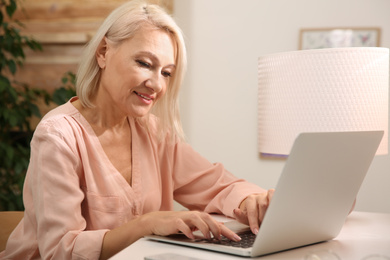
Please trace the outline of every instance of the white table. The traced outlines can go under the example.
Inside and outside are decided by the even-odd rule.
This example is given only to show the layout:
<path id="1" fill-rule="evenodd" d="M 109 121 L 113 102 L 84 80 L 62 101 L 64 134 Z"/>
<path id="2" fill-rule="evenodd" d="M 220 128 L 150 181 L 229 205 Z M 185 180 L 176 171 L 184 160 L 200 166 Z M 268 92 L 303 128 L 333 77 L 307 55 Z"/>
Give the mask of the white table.
<path id="1" fill-rule="evenodd" d="M 362 260 L 367 256 L 375 254 L 379 254 L 384 255 L 390 258 L 390 214 L 380 213 L 358 212 L 352 212 L 349 216 L 339 235 L 333 240 L 313 245 L 303 247 L 252 259 L 260 259 L 264 260 L 275 259 L 296 259 L 303 260 L 309 253 L 325 250 L 329 250 L 338 255 L 343 260 Z M 190 256 L 205 260 L 210 259 L 214 260 L 237 259 L 247 259 L 242 257 L 238 257 L 226 254 L 210 252 L 209 251 L 151 241 L 143 238 L 123 250 L 110 259 L 115 260 L 127 260 L 131 259 L 142 260 L 147 256 L 165 253 L 173 253 L 186 256 Z"/>

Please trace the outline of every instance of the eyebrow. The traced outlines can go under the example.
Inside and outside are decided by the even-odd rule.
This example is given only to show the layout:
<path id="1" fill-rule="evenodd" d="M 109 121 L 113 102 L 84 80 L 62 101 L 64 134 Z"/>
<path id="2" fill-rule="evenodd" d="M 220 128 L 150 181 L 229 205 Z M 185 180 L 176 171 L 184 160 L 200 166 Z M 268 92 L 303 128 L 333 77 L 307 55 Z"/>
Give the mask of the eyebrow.
<path id="1" fill-rule="evenodd" d="M 160 62 L 158 58 L 154 53 L 147 51 L 141 51 L 137 53 L 136 56 L 143 55 L 151 56 L 153 59 Z M 176 65 L 174 64 L 169 64 L 163 67 L 171 67 L 176 68 Z"/>

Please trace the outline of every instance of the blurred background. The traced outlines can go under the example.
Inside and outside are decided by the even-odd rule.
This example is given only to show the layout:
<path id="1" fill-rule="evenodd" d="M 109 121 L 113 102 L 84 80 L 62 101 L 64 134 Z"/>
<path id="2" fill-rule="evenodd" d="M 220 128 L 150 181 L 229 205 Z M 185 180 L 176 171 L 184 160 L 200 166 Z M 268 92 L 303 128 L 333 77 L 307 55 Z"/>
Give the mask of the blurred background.
<path id="1" fill-rule="evenodd" d="M 386 10 L 390 10 L 390 1 L 384 0 L 298 0 L 294 1 L 282 0 L 249 0 L 235 1 L 213 0 L 196 0 L 192 1 L 174 1 L 174 14 L 179 25 L 183 28 L 187 41 L 189 56 L 189 68 L 182 93 L 182 118 L 189 142 L 212 162 L 221 162 L 234 174 L 266 188 L 274 188 L 286 161 L 260 157 L 257 148 L 257 60 L 259 56 L 271 53 L 298 50 L 300 41 L 301 30 L 307 28 L 327 29 L 336 28 L 380 28 L 379 46 L 390 48 L 390 16 Z M 386 212 L 390 212 L 390 156 L 376 156 L 358 195 L 356 210 Z"/>
<path id="2" fill-rule="evenodd" d="M 175 19 L 183 31 L 187 45 L 189 62 L 187 74 L 181 92 L 181 115 L 188 142 L 199 152 L 212 162 L 222 162 L 229 171 L 240 177 L 266 188 L 274 188 L 285 163 L 284 159 L 267 158 L 260 156 L 257 147 L 257 60 L 259 56 L 272 53 L 297 50 L 302 46 L 302 32 L 313 29 L 324 32 L 336 29 L 351 29 L 356 31 L 361 29 L 365 32 L 375 32 L 369 37 L 374 37 L 373 45 L 390 48 L 390 1 L 386 0 L 239 0 L 162 0 L 152 1 L 165 7 Z M 14 74 L 3 70 L 4 77 L 28 84 L 29 88 L 43 89 L 50 98 L 39 97 L 37 103 L 42 115 L 72 95 L 72 87 L 79 57 L 83 47 L 108 13 L 113 9 L 125 1 L 119 0 L 26 0 L 18 2 L 18 7 L 13 16 L 26 26 L 20 30 L 21 34 L 31 36 L 41 45 L 42 51 L 25 48 L 24 66 L 16 70 Z M 382 155 L 375 158 L 358 196 L 356 210 L 390 213 L 390 155 Z M 20 202 L 10 202 L 9 197 L 20 198 L 21 177 L 14 184 L 10 181 L 18 171 L 23 177 L 23 169 L 7 171 L 2 170 L 9 160 L 0 155 L 1 165 L 0 185 L 1 199 L 0 207 L 11 210 L 20 207 Z M 40 117 L 32 115 L 29 121 L 33 130 Z M 9 150 L 0 147 L 7 156 L 11 153 L 11 158 L 16 158 Z M 14 132 L 26 131 L 16 128 L 10 124 Z M 0 137 L 2 144 L 5 137 Z"/>

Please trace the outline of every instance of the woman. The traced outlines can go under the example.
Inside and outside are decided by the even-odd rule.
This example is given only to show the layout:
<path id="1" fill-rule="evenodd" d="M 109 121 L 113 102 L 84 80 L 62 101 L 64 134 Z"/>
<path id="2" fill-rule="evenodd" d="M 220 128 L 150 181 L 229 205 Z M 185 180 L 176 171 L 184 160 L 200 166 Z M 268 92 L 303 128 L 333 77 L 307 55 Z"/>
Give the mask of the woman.
<path id="1" fill-rule="evenodd" d="M 173 19 L 156 6 L 138 2 L 129 2 L 112 12 L 102 25 L 85 50 L 77 77 L 77 95 L 67 103 L 51 111 L 42 119 L 35 132 L 31 145 L 31 159 L 24 187 L 25 216 L 9 238 L 6 249 L 2 254 L 3 259 L 106 259 L 148 234 L 168 235 L 182 231 L 188 238 L 193 238 L 192 230 L 199 229 L 207 238 L 224 236 L 236 241 L 241 240 L 237 235 L 210 217 L 209 213 L 218 213 L 237 218 L 241 222 L 249 224 L 253 232 L 257 231 L 273 193 L 237 178 L 225 170 L 221 164 L 211 164 L 184 142 L 178 109 L 178 93 L 186 65 L 186 54 L 182 34 Z M 174 199 L 191 210 L 178 212 L 172 211 Z"/>

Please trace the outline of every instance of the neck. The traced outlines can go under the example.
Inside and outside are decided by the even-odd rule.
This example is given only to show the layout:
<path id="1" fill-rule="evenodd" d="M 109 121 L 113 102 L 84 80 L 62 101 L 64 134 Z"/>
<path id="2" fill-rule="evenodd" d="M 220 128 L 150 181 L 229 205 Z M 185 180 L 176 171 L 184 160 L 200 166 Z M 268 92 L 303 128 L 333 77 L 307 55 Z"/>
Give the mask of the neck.
<path id="1" fill-rule="evenodd" d="M 79 100 L 77 100 L 72 103 L 80 112 L 89 123 L 93 127 L 95 131 L 98 130 L 103 130 L 111 129 L 115 131 L 117 129 L 119 130 L 129 126 L 128 125 L 127 117 L 125 114 L 115 113 L 111 112 L 116 110 L 114 107 L 106 106 L 102 106 L 98 103 L 95 102 L 95 106 L 92 108 L 87 108 L 83 106 Z"/>

